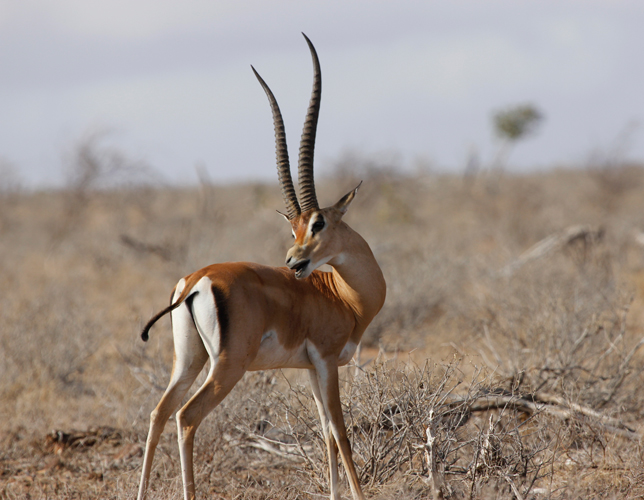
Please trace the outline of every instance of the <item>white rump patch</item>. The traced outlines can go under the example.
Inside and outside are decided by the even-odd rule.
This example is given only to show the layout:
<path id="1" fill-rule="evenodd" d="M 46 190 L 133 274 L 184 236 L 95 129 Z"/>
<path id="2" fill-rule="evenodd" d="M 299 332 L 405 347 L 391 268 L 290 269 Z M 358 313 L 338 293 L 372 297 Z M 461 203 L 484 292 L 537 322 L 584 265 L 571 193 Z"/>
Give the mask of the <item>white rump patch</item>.
<path id="1" fill-rule="evenodd" d="M 203 353 L 203 343 L 194 325 L 192 317 L 187 304 L 184 302 L 171 312 L 174 345 L 175 351 L 175 363 L 170 384 L 170 386 L 179 382 L 183 375 L 189 371 L 193 359 Z M 176 285 L 172 303 L 176 301 L 184 289 L 186 284 L 185 279 L 182 278 Z"/>
<path id="2" fill-rule="evenodd" d="M 178 298 L 185 287 L 185 283 L 186 283 L 184 278 L 181 278 L 175 287 L 175 289 L 172 301 L 174 304 Z"/>
<path id="3" fill-rule="evenodd" d="M 198 293 L 194 297 L 192 304 L 192 310 L 195 323 L 197 330 L 212 361 L 216 360 L 219 354 L 221 340 L 221 335 L 220 326 L 218 322 L 215 300 L 212 291 L 212 282 L 208 277 L 203 276 L 192 289 Z"/>

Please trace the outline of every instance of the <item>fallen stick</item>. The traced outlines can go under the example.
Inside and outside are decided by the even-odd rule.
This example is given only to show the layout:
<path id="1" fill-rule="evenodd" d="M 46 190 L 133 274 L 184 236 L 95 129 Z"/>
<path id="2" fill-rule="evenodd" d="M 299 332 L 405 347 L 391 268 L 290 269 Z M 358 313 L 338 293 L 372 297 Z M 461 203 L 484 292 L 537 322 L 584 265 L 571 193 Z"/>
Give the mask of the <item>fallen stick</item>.
<path id="1" fill-rule="evenodd" d="M 620 421 L 611 417 L 605 416 L 591 409 L 577 404 L 565 402 L 562 398 L 540 394 L 541 398 L 549 401 L 532 401 L 522 397 L 507 395 L 488 394 L 473 399 L 454 397 L 449 400 L 448 405 L 464 404 L 470 412 L 487 411 L 497 409 L 511 409 L 531 415 L 542 413 L 564 419 L 571 419 L 583 415 L 593 419 L 604 429 L 620 436 L 639 441 L 643 436 L 638 432 L 630 428 Z"/>
<path id="2" fill-rule="evenodd" d="M 526 264 L 543 257 L 573 242 L 581 239 L 585 242 L 590 242 L 599 241 L 603 236 L 603 229 L 598 229 L 594 228 L 589 225 L 578 225 L 570 226 L 561 232 L 553 234 L 541 240 L 530 248 L 509 264 L 502 269 L 501 273 L 508 277 Z"/>
<path id="3" fill-rule="evenodd" d="M 575 412 L 601 421 L 602 422 L 615 427 L 632 432 L 637 432 L 616 418 L 606 416 L 595 410 L 575 403 L 565 401 L 564 398 L 558 396 L 542 393 L 538 393 L 534 396 L 537 401 L 545 403 L 558 405 L 559 406 L 566 407 Z"/>

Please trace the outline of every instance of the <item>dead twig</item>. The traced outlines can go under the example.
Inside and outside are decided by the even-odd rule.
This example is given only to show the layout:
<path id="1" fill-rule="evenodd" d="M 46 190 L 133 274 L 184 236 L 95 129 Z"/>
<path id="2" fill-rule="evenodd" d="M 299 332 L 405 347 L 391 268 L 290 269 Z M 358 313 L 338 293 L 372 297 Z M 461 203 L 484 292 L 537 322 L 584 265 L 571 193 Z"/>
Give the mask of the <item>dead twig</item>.
<path id="1" fill-rule="evenodd" d="M 523 500 L 523 497 L 520 493 L 517 487 L 510 477 L 506 475 L 505 474 L 504 478 L 509 484 L 517 500 Z"/>
<path id="2" fill-rule="evenodd" d="M 446 483 L 443 475 L 438 469 L 436 448 L 434 445 L 436 438 L 436 424 L 434 418 L 434 410 L 432 409 L 429 416 L 429 425 L 426 429 L 427 441 L 425 445 L 425 459 L 427 463 L 432 490 L 433 499 L 441 499 L 445 498 L 446 488 Z"/>
<path id="3" fill-rule="evenodd" d="M 305 457 L 308 453 L 300 450 L 298 444 L 289 443 L 285 443 L 255 435 L 256 436 L 252 436 L 251 441 L 244 446 L 246 446 L 262 450 L 288 460 L 300 463 L 305 461 Z M 299 453 L 287 450 L 289 447 L 298 449 Z"/>
<path id="4" fill-rule="evenodd" d="M 172 260 L 172 251 L 167 246 L 155 245 L 142 242 L 131 237 L 125 234 L 121 234 L 120 239 L 121 243 L 127 247 L 139 253 L 148 253 L 153 254 L 168 262 Z"/>

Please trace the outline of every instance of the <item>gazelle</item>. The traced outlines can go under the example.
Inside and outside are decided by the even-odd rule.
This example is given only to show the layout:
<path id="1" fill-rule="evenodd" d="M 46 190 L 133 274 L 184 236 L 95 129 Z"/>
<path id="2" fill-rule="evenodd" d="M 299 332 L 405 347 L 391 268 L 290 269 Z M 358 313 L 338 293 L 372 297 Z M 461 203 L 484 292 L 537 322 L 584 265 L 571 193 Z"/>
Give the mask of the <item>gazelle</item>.
<path id="1" fill-rule="evenodd" d="M 142 500 L 146 495 L 155 448 L 166 423 L 209 358 L 211 362 L 206 381 L 176 414 L 181 467 L 185 499 L 194 499 L 193 450 L 195 432 L 200 423 L 225 397 L 247 371 L 283 368 L 307 368 L 328 450 L 330 499 L 338 499 L 338 448 L 346 470 L 354 500 L 364 499 L 355 467 L 345 426 L 339 392 L 338 367 L 349 363 L 365 330 L 385 302 L 386 286 L 382 272 L 366 241 L 342 220 L 357 192 L 359 185 L 328 208 L 319 209 L 313 178 L 314 143 L 321 96 L 321 74 L 316 50 L 305 35 L 313 59 L 314 83 L 301 141 L 298 168 L 301 206 L 298 201 L 291 177 L 283 121 L 275 98 L 263 79 L 253 70 L 269 99 L 275 128 L 278 175 L 287 213 L 282 215 L 290 222 L 295 241 L 287 253 L 285 269 L 244 262 L 215 264 L 182 278 L 175 287 L 170 305 L 150 319 L 142 331 L 142 339 L 146 341 L 151 327 L 162 316 L 171 312 L 175 354 L 170 382 L 160 401 L 151 414 L 138 498 Z M 333 272 L 322 272 L 315 269 L 329 263 Z"/>

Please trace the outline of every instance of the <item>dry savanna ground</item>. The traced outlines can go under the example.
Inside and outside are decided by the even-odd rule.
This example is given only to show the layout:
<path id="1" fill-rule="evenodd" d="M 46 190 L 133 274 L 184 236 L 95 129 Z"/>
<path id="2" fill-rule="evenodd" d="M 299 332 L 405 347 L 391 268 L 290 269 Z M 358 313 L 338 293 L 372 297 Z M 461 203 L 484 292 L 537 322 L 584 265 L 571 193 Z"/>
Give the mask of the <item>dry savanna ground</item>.
<path id="1" fill-rule="evenodd" d="M 345 220 L 369 241 L 389 283 L 386 305 L 365 334 L 360 359 L 342 370 L 344 411 L 362 483 L 368 498 L 513 498 L 522 499 L 641 498 L 644 494 L 644 391 L 644 370 L 644 167 L 618 164 L 517 176 L 497 172 L 466 176 L 430 174 L 398 175 L 363 163 L 318 182 L 320 202 L 331 203 L 363 179 L 365 183 Z M 176 189 L 159 184 L 101 187 L 97 180 L 104 172 L 89 168 L 80 151 L 78 171 L 65 191 L 25 192 L 6 185 L 0 195 L 0 499 L 135 498 L 149 415 L 167 383 L 172 360 L 172 341 L 167 318 L 154 329 L 147 345 L 139 339 L 140 326 L 166 304 L 172 287 L 180 277 L 213 262 L 245 260 L 280 266 L 291 240 L 289 228 L 275 210 L 283 207 L 277 183 L 217 187 L 204 180 L 198 188 Z M 248 499 L 318 499 L 328 495 L 324 448 L 306 381 L 295 371 L 249 373 L 220 407 L 208 417 L 197 433 L 196 462 L 198 494 L 203 498 Z M 181 484 L 174 420 L 169 421 L 155 458 L 150 495 L 151 499 L 180 498 Z M 350 495 L 343 477 L 343 497 Z"/>

